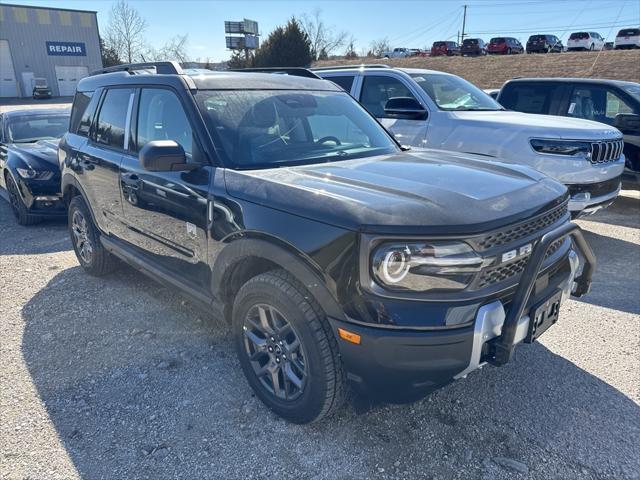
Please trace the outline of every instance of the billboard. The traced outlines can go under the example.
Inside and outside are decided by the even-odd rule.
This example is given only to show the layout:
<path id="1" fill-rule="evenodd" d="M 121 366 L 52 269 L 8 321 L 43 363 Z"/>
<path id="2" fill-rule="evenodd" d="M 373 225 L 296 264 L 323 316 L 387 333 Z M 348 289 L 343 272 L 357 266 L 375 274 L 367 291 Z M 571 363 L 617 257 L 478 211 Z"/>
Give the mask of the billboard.
<path id="1" fill-rule="evenodd" d="M 251 20 L 245 18 L 242 22 L 234 21 L 224 21 L 225 25 L 226 41 L 226 47 L 233 50 L 242 49 L 258 49 L 259 43 L 258 22 Z"/>
<path id="2" fill-rule="evenodd" d="M 242 23 L 243 23 L 243 33 L 247 34 L 258 35 L 258 24 L 257 22 L 252 20 L 244 19 Z"/>

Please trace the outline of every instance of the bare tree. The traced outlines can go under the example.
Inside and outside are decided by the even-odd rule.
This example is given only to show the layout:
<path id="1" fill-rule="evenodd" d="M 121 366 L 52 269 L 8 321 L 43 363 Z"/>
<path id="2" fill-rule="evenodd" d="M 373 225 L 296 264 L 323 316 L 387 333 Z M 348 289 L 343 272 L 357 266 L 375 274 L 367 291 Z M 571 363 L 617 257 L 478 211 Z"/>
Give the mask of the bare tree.
<path id="1" fill-rule="evenodd" d="M 357 58 L 358 56 L 355 46 L 355 38 L 352 34 L 347 41 L 346 43 L 345 58 L 350 59 Z"/>
<path id="2" fill-rule="evenodd" d="M 108 47 L 116 51 L 119 57 L 131 63 L 142 57 L 145 47 L 144 35 L 147 25 L 146 21 L 142 18 L 137 10 L 129 5 L 125 0 L 118 0 L 111 9 L 109 23 L 107 27 L 105 42 Z"/>
<path id="3" fill-rule="evenodd" d="M 387 38 L 385 38 L 373 41 L 370 46 L 369 55 L 367 56 L 382 57 L 384 53 L 390 50 L 390 44 Z"/>
<path id="4" fill-rule="evenodd" d="M 300 23 L 310 42 L 312 58 L 316 60 L 322 57 L 328 57 L 333 52 L 344 45 L 347 38 L 348 33 L 344 31 L 334 33 L 332 27 L 328 27 L 321 18 L 321 9 L 316 9 L 311 16 L 304 14 L 300 17 Z"/>
<path id="5" fill-rule="evenodd" d="M 159 61 L 176 61 L 180 63 L 185 63 L 190 61 L 187 51 L 188 39 L 188 35 L 178 35 L 172 38 L 159 49 L 156 49 L 152 47 L 147 47 L 144 53 L 140 53 L 143 60 L 148 62 Z"/>

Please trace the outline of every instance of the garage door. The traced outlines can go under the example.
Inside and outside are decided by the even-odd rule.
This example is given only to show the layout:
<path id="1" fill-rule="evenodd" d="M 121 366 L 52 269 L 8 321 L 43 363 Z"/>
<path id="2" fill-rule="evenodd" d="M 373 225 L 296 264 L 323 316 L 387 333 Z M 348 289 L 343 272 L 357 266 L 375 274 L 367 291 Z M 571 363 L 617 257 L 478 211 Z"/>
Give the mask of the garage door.
<path id="1" fill-rule="evenodd" d="M 60 96 L 72 96 L 75 94 L 76 86 L 79 80 L 87 76 L 88 76 L 88 67 L 84 66 L 55 66 L 58 89 Z"/>
<path id="2" fill-rule="evenodd" d="M 9 44 L 7 40 L 0 40 L 0 97 L 17 97 L 18 95 L 17 84 Z"/>

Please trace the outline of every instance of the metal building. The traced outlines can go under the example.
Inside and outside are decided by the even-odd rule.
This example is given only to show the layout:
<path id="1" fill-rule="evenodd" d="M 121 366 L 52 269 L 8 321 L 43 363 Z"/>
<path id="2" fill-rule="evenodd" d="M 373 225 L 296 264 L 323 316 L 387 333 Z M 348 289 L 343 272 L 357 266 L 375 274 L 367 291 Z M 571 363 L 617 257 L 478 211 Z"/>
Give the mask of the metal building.
<path id="1" fill-rule="evenodd" d="M 54 96 L 68 96 L 73 95 L 78 81 L 92 71 L 102 67 L 96 11 L 90 11 L 2 4 L 0 6 L 0 97 L 28 97 L 32 96 L 33 86 L 36 78 L 45 78 Z"/>

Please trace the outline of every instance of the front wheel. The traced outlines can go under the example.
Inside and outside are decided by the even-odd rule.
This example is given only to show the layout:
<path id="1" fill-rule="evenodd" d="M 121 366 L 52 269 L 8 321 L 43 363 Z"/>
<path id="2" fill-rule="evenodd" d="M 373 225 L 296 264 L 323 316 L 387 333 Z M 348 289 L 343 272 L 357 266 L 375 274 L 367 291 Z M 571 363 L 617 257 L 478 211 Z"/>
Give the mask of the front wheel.
<path id="1" fill-rule="evenodd" d="M 116 265 L 116 260 L 104 247 L 100 241 L 100 234 L 92 219 L 88 206 L 82 196 L 75 196 L 69 204 L 68 213 L 68 227 L 74 250 L 77 258 L 80 264 L 87 273 L 94 276 L 101 276 L 112 271 Z"/>
<path id="2" fill-rule="evenodd" d="M 258 397 L 271 409 L 286 420 L 300 424 L 318 421 L 336 410 L 344 403 L 346 384 L 336 340 L 319 306 L 311 297 L 302 284 L 284 270 L 275 270 L 258 275 L 242 286 L 235 299 L 233 310 L 233 327 L 237 352 L 245 376 Z"/>
<path id="3" fill-rule="evenodd" d="M 36 223 L 40 220 L 37 216 L 30 214 L 28 209 L 24 202 L 16 184 L 10 174 L 7 174 L 6 183 L 11 209 L 18 223 L 23 226 L 32 225 Z"/>
<path id="4" fill-rule="evenodd" d="M 592 43 L 590 46 L 589 50 L 592 51 L 596 50 L 595 49 L 595 45 Z"/>
<path id="5" fill-rule="evenodd" d="M 512 53 L 512 49 L 510 48 L 508 48 L 507 53 L 507 55 L 511 55 Z"/>

